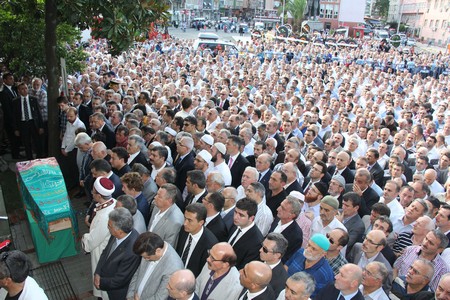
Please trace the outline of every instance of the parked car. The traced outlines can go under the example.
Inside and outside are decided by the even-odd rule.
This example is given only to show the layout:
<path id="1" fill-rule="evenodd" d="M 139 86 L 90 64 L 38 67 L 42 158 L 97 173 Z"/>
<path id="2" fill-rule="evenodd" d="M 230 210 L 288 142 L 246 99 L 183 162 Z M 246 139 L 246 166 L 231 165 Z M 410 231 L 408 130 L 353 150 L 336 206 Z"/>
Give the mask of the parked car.
<path id="1" fill-rule="evenodd" d="M 416 44 L 416 40 L 413 38 L 408 38 L 406 43 L 408 47 L 409 46 L 415 46 Z"/>

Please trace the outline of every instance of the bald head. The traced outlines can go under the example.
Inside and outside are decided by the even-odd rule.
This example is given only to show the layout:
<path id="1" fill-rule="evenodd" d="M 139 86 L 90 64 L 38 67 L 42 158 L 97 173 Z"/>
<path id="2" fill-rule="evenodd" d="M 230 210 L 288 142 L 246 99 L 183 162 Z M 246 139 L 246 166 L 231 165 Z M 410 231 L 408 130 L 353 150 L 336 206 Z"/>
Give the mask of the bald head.
<path id="1" fill-rule="evenodd" d="M 434 182 L 437 178 L 437 174 L 436 170 L 432 169 L 427 169 L 424 174 L 424 180 L 427 185 L 430 185 L 434 183 Z"/>
<path id="2" fill-rule="evenodd" d="M 191 270 L 186 269 L 182 269 L 184 270 L 179 270 L 175 272 L 170 276 L 167 288 L 169 292 L 169 296 L 175 299 L 186 299 L 195 292 L 195 277 Z"/>
<path id="3" fill-rule="evenodd" d="M 346 264 L 340 268 L 338 273 L 335 278 L 335 287 L 339 290 L 344 294 L 350 294 L 358 290 L 358 288 L 362 281 L 362 269 L 358 265 L 352 264 Z"/>
<path id="4" fill-rule="evenodd" d="M 102 142 L 95 142 L 92 147 L 92 156 L 94 159 L 98 159 L 106 157 L 107 153 L 107 149 L 106 145 Z"/>
<path id="5" fill-rule="evenodd" d="M 269 265 L 259 261 L 253 261 L 248 263 L 244 268 L 240 270 L 240 278 L 241 284 L 251 292 L 256 292 L 261 290 L 266 287 L 270 283 L 272 276 L 272 271 Z"/>

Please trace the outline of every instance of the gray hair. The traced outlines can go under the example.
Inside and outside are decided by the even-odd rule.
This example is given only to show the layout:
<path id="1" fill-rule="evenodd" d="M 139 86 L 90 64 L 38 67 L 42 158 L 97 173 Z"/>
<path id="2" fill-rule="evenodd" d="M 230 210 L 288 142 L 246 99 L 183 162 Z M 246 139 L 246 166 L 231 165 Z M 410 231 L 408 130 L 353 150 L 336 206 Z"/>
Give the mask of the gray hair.
<path id="1" fill-rule="evenodd" d="M 124 208 L 128 209 L 132 215 L 135 215 L 137 211 L 137 205 L 136 201 L 132 196 L 126 195 L 122 195 L 117 198 L 117 202 L 120 202 Z"/>
<path id="2" fill-rule="evenodd" d="M 449 240 L 447 236 L 439 229 L 435 229 L 431 231 L 435 236 L 436 237 L 440 240 L 439 248 L 444 249 L 448 246 L 449 242 Z"/>
<path id="3" fill-rule="evenodd" d="M 311 296 L 311 295 L 314 291 L 316 287 L 316 283 L 314 278 L 312 276 L 305 272 L 296 272 L 298 273 L 294 273 L 291 277 L 288 278 L 290 279 L 297 282 L 301 282 L 304 284 L 305 288 L 303 294 L 307 297 Z"/>
<path id="4" fill-rule="evenodd" d="M 147 149 L 145 145 L 145 140 L 141 137 L 138 135 L 132 135 L 128 137 L 128 140 L 134 140 L 139 148 L 140 148 L 140 152 L 144 154 L 145 155 L 147 155 Z"/>
<path id="5" fill-rule="evenodd" d="M 295 215 L 295 218 L 297 218 L 300 213 L 302 206 L 299 200 L 293 196 L 287 196 L 285 200 L 290 204 L 291 208 L 291 213 Z"/>
<path id="6" fill-rule="evenodd" d="M 193 137 L 187 136 L 183 136 L 180 140 L 181 142 L 181 139 L 185 141 L 186 144 L 185 145 L 189 150 L 190 151 L 192 150 L 194 146 L 194 142 L 192 138 Z"/>
<path id="7" fill-rule="evenodd" d="M 385 264 L 382 263 L 377 261 L 374 261 L 369 263 L 369 264 L 373 264 L 376 265 L 378 274 L 379 274 L 381 278 L 378 278 L 382 281 L 380 282 L 384 282 L 388 275 L 389 274 L 387 269 L 385 265 Z"/>
<path id="8" fill-rule="evenodd" d="M 255 191 L 261 198 L 261 200 L 264 196 L 266 192 L 264 185 L 259 182 L 254 182 L 249 185 L 249 186 L 253 187 Z"/>
<path id="9" fill-rule="evenodd" d="M 428 206 L 426 202 L 425 201 L 425 200 L 419 198 L 415 198 L 417 199 L 414 199 L 410 205 L 414 202 L 417 202 L 421 204 L 424 210 L 423 213 L 423 215 L 426 215 L 428 212 Z"/>
<path id="10" fill-rule="evenodd" d="M 149 169 L 144 166 L 143 164 L 139 163 L 135 163 L 132 168 L 131 171 L 133 172 L 137 172 L 142 177 L 144 175 L 150 176 L 151 173 L 150 173 Z"/>
<path id="11" fill-rule="evenodd" d="M 131 212 L 127 209 L 123 207 L 118 207 L 110 212 L 109 215 L 109 219 L 112 223 L 112 226 L 116 229 L 123 231 L 123 232 L 128 234 L 129 233 L 133 230 L 133 218 Z"/>
<path id="12" fill-rule="evenodd" d="M 223 175 L 219 172 L 215 171 L 213 171 L 209 173 L 208 176 L 212 182 L 214 182 L 218 184 L 222 187 L 226 186 L 225 185 L 224 179 Z"/>
<path id="13" fill-rule="evenodd" d="M 248 171 L 247 170 L 251 171 L 254 175 L 255 178 L 253 179 L 258 180 L 259 174 L 259 173 L 255 167 L 247 166 L 249 167 L 246 167 L 244 171 Z"/>
<path id="14" fill-rule="evenodd" d="M 91 143 L 92 141 L 91 137 L 86 133 L 85 132 L 81 132 L 76 135 L 74 143 L 78 146 L 81 145 Z"/>
<path id="15" fill-rule="evenodd" d="M 288 242 L 286 238 L 280 233 L 270 232 L 266 237 L 267 240 L 276 242 L 275 243 L 275 247 L 273 250 L 273 252 L 278 253 L 280 253 L 283 257 L 286 252 L 288 246 Z"/>
<path id="16" fill-rule="evenodd" d="M 435 268 L 434 264 L 429 261 L 425 259 L 420 258 L 418 259 L 417 259 L 413 262 L 419 261 L 424 264 L 427 268 L 427 270 L 426 275 L 424 275 L 430 282 L 433 277 L 435 272 Z"/>

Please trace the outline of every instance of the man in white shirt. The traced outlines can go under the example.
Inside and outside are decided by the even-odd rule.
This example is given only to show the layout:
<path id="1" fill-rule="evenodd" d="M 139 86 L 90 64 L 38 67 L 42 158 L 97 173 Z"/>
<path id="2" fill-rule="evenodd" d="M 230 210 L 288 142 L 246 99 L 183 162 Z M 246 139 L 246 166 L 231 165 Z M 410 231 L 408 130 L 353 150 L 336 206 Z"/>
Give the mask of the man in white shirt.
<path id="1" fill-rule="evenodd" d="M 211 169 L 211 171 L 216 171 L 222 174 L 225 184 L 226 186 L 231 185 L 232 180 L 231 173 L 230 169 L 226 163 L 225 158 L 224 158 L 226 154 L 226 146 L 222 143 L 219 142 L 214 144 L 211 148 L 211 154 L 212 156 L 211 161 L 212 161 L 214 165 Z"/>
<path id="2" fill-rule="evenodd" d="M 429 186 L 430 190 L 430 195 L 435 196 L 436 194 L 443 193 L 445 192 L 444 188 L 437 180 L 437 174 L 436 170 L 432 169 L 427 169 L 424 174 L 424 179 L 425 183 Z"/>
<path id="3" fill-rule="evenodd" d="M 315 289 L 315 281 L 313 277 L 309 274 L 305 272 L 297 272 L 288 278 L 285 285 L 285 290 L 281 291 L 277 299 L 278 300 L 310 300 L 309 296 L 311 296 Z"/>
<path id="4" fill-rule="evenodd" d="M 313 220 L 311 228 L 311 236 L 317 233 L 321 233 L 321 234 L 325 235 L 335 228 L 340 228 L 347 232 L 346 227 L 335 217 L 339 207 L 339 203 L 337 199 L 331 196 L 325 196 L 320 202 L 320 215 Z"/>
<path id="5" fill-rule="evenodd" d="M 387 205 L 391 211 L 390 218 L 391 222 L 393 222 L 399 218 L 403 217 L 405 213 L 403 208 L 399 201 L 397 199 L 398 196 L 400 191 L 400 188 L 396 182 L 392 180 L 388 180 L 385 185 L 384 190 L 383 196 L 381 197 L 379 202 L 383 203 Z"/>
<path id="6" fill-rule="evenodd" d="M 266 236 L 269 231 L 271 225 L 273 221 L 273 217 L 272 213 L 270 209 L 266 204 L 264 197 L 265 193 L 265 189 L 263 185 L 259 182 L 253 182 L 246 188 L 245 192 L 245 196 L 255 201 L 258 205 L 256 216 L 254 221 L 256 225 L 260 230 L 263 236 Z"/>

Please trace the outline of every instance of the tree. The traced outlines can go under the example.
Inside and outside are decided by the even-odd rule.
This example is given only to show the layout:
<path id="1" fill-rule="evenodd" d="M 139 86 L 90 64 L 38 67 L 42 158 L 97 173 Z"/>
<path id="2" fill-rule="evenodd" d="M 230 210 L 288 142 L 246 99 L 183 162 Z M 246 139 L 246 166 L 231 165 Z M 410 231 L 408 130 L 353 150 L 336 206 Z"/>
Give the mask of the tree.
<path id="1" fill-rule="evenodd" d="M 296 31 L 300 30 L 301 23 L 303 20 L 304 16 L 304 12 L 306 8 L 307 2 L 307 0 L 286 0 L 285 7 L 285 12 L 289 12 L 292 16 L 293 20 L 293 30 Z M 281 15 L 282 11 L 282 6 L 280 6 L 279 8 L 279 12 Z M 283 17 L 285 16 L 280 16 Z"/>
<path id="2" fill-rule="evenodd" d="M 391 0 L 376 0 L 375 4 L 374 5 L 374 10 L 377 11 L 378 11 L 379 16 L 383 17 L 385 20 L 388 16 L 390 1 Z"/>

